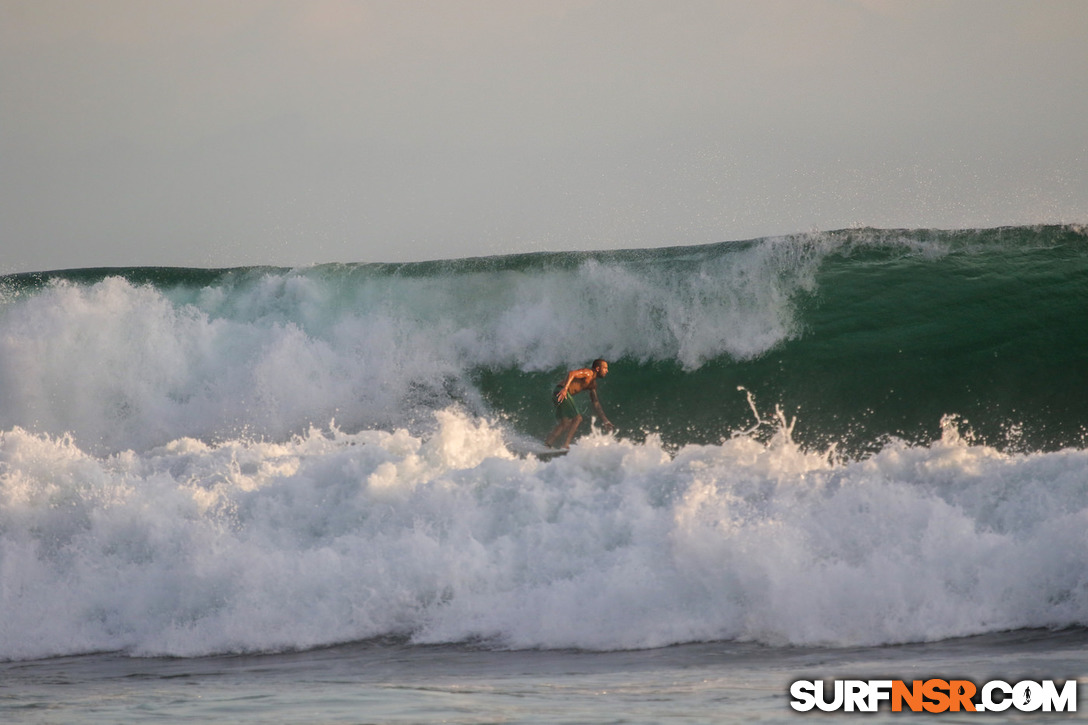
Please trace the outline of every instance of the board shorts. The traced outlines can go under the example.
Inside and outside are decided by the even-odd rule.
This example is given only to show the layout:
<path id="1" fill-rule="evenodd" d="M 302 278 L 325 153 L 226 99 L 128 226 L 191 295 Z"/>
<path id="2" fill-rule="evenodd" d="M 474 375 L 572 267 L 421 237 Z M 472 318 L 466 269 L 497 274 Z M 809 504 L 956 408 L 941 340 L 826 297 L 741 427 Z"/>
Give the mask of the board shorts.
<path id="1" fill-rule="evenodd" d="M 572 419 L 584 415 L 584 411 L 576 400 L 574 394 L 567 394 L 562 402 L 555 402 L 558 394 L 564 387 L 561 385 L 557 385 L 554 390 L 552 399 L 555 407 L 555 416 L 557 420 Z"/>

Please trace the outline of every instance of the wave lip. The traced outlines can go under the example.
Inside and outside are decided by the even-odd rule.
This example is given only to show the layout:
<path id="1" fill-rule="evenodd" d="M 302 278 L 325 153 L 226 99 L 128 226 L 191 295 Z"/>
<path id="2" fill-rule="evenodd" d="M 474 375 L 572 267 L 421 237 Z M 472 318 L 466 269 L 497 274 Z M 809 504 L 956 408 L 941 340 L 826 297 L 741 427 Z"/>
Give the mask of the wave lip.
<path id="1" fill-rule="evenodd" d="M 364 265 L 288 270 L 260 269 L 201 274 L 191 270 L 124 270 L 94 278 L 86 272 L 54 275 L 49 281 L 8 280 L 11 291 L 0 306 L 0 429 L 18 427 L 59 435 L 68 433 L 101 451 L 140 450 L 186 435 L 208 441 L 235 437 L 241 432 L 281 439 L 336 417 L 348 429 L 396 427 L 455 402 L 483 413 L 486 404 L 475 383 L 480 371 L 515 368 L 529 374 L 548 373 L 601 356 L 644 362 L 674 361 L 691 371 L 722 355 L 749 360 L 798 333 L 793 301 L 799 291 L 810 287 L 826 243 L 772 241 L 628 256 L 584 255 L 579 260 L 523 260 L 391 267 Z"/>
<path id="2" fill-rule="evenodd" d="M 451 404 L 511 420 L 525 433 L 542 436 L 550 416 L 543 395 L 563 371 L 602 356 L 614 362 L 608 397 L 631 431 L 659 431 L 669 444 L 715 443 L 750 420 L 738 386 L 802 416 L 797 438 L 818 449 L 836 443 L 856 454 L 877 450 L 890 436 L 922 444 L 939 435 L 939 419 L 949 413 L 967 417 L 982 441 L 994 446 L 1009 438 L 1034 451 L 1082 445 L 1088 428 L 1088 329 L 1082 312 L 1088 304 L 1088 247 L 1082 227 L 1056 226 L 959 231 L 859 229 L 684 248 L 511 256 L 404 265 L 329 265 L 305 269 L 173 270 L 166 269 L 86 270 L 3 278 L 0 296 L 0 431 L 17 427 L 58 436 L 71 433 L 84 448 L 102 453 L 145 449 L 187 436 L 210 442 L 247 435 L 281 440 L 335 418 L 344 430 L 410 428 Z"/>

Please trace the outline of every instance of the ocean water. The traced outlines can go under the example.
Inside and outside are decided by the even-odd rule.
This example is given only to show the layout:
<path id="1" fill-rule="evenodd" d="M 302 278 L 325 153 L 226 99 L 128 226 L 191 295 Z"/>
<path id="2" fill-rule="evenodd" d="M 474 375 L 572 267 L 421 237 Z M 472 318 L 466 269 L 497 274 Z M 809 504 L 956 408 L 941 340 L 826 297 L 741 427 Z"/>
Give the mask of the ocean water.
<path id="1" fill-rule="evenodd" d="M 790 720 L 788 682 L 822 677 L 1088 679 L 1088 233 L 1075 225 L 964 231 L 855 229 L 696 247 L 511 256 L 399 265 L 328 265 L 304 268 L 72 270 L 0 277 L 0 718 L 31 722 L 237 721 L 272 722 L 621 722 Z M 618 433 L 610 436 L 586 423 L 568 455 L 543 461 L 529 454 L 553 424 L 549 395 L 556 378 L 598 356 L 612 364 L 599 396 Z"/>

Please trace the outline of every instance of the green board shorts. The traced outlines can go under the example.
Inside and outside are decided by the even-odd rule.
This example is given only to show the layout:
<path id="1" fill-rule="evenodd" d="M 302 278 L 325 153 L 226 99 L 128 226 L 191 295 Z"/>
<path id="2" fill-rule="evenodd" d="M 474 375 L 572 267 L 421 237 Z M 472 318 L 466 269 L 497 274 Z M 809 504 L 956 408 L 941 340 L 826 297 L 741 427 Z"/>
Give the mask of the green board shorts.
<path id="1" fill-rule="evenodd" d="M 562 389 L 562 385 L 557 385 L 553 393 L 553 403 L 555 407 L 555 416 L 557 420 L 572 419 L 584 415 L 584 411 L 575 399 L 575 395 L 569 394 L 560 402 L 555 402 L 557 395 Z"/>

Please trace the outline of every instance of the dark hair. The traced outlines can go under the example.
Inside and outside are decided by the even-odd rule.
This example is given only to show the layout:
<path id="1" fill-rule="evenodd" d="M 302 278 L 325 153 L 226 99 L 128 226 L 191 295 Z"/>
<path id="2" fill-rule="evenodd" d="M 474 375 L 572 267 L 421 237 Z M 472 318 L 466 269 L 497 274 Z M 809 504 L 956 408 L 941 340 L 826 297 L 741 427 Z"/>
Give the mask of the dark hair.
<path id="1" fill-rule="evenodd" d="M 599 358 L 594 360 L 591 366 L 591 367 L 595 369 L 597 368 L 603 363 L 607 364 L 607 361 L 603 359 Z"/>

